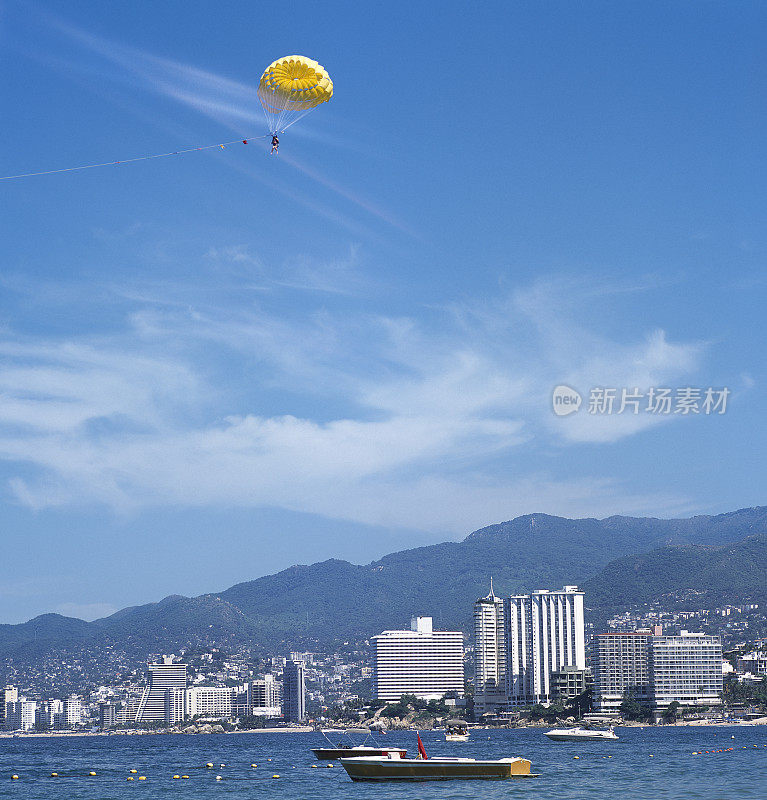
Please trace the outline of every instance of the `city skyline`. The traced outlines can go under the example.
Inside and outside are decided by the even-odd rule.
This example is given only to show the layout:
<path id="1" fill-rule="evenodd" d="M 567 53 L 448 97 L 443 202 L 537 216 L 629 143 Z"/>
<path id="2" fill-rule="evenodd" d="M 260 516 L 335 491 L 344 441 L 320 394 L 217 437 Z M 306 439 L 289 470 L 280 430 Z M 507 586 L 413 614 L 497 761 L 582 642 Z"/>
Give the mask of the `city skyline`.
<path id="1" fill-rule="evenodd" d="M 740 648 L 737 661 L 724 659 L 721 637 L 681 628 L 666 631 L 661 623 L 643 627 L 643 619 L 625 620 L 619 629 L 585 632 L 584 593 L 572 584 L 560 590 L 540 589 L 527 595 L 496 596 L 490 579 L 490 593 L 474 602 L 474 638 L 465 652 L 462 631 L 435 631 L 431 617 L 413 616 L 409 630 L 385 630 L 371 639 L 361 662 L 330 655 L 333 679 L 341 678 L 337 702 L 348 702 L 362 716 L 388 705 L 399 708 L 409 698 L 465 709 L 469 719 L 517 725 L 521 711 L 545 707 L 563 715 L 570 703 L 584 704 L 602 718 L 672 720 L 680 707 L 688 713 L 704 714 L 723 705 L 725 681 L 757 685 L 767 670 L 765 651 Z M 83 695 L 72 693 L 62 699 L 6 685 L 0 711 L 1 728 L 14 732 L 76 729 L 97 720 L 102 730 L 115 727 L 178 726 L 228 720 L 234 724 L 255 717 L 298 724 L 331 711 L 326 695 L 328 655 L 294 651 L 282 658 L 273 656 L 257 665 L 239 656 L 223 657 L 217 669 L 213 664 L 215 650 L 196 655 L 196 669 L 182 656 L 167 655 L 147 663 L 143 687 L 124 680 L 121 690 L 103 685 Z M 354 683 L 343 684 L 343 674 L 372 678 L 363 694 L 351 693 Z M 464 675 L 466 655 L 473 656 L 473 675 Z M 695 615 L 685 614 L 678 620 L 684 623 Z M 735 609 L 720 610 L 728 617 Z M 205 679 L 206 663 L 212 671 Z M 754 604 L 740 611 L 754 611 Z"/>

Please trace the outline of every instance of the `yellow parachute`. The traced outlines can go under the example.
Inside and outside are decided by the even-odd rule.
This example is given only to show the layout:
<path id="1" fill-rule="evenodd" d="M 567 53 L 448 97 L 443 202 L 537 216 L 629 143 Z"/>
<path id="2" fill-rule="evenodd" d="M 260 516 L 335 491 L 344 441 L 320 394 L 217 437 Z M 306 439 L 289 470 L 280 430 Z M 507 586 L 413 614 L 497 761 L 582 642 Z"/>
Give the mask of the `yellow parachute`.
<path id="1" fill-rule="evenodd" d="M 333 83 L 324 67 L 313 60 L 299 55 L 292 55 L 278 59 L 268 66 L 261 77 L 258 89 L 258 95 L 266 118 L 269 131 L 273 135 L 281 132 L 319 105 L 330 100 L 333 94 Z"/>

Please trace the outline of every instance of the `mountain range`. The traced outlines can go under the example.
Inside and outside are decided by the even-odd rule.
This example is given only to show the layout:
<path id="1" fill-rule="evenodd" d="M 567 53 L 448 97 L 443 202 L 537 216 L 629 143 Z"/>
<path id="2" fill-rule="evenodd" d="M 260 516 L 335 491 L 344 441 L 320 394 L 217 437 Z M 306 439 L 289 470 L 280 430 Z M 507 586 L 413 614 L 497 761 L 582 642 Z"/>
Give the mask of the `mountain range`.
<path id="1" fill-rule="evenodd" d="M 527 515 L 475 531 L 459 542 L 450 542 L 396 552 L 364 566 L 333 559 L 310 565 L 301 565 L 230 587 L 223 592 L 195 597 L 170 596 L 158 602 L 127 608 L 93 623 L 49 613 L 17 625 L 0 625 L 0 677 L 5 663 L 19 666 L 54 652 L 59 657 L 85 649 L 97 660 L 100 649 L 121 650 L 133 660 L 190 646 L 240 644 L 271 654 L 304 647 L 320 650 L 367 637 L 386 629 L 407 626 L 412 615 L 432 615 L 437 628 L 470 630 L 473 601 L 488 592 L 491 575 L 498 595 L 577 584 L 586 590 L 586 606 L 603 615 L 620 608 L 674 593 L 695 591 L 699 608 L 707 603 L 734 602 L 767 597 L 767 507 L 755 507 L 720 515 L 671 520 L 615 516 L 604 519 L 569 519 L 541 514 Z"/>

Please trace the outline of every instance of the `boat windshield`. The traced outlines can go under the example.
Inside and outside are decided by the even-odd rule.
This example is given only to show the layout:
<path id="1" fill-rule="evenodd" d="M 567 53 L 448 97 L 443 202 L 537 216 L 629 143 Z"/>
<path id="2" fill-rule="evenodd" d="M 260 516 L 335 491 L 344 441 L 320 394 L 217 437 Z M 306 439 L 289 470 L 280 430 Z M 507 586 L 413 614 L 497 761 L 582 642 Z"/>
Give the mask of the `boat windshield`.
<path id="1" fill-rule="evenodd" d="M 346 749 L 352 747 L 359 747 L 365 745 L 372 736 L 372 730 L 365 728 L 350 728 L 345 730 L 331 729 L 323 729 L 321 731 L 326 740 L 332 745 L 340 749 Z M 335 741 L 329 737 L 340 737 Z"/>

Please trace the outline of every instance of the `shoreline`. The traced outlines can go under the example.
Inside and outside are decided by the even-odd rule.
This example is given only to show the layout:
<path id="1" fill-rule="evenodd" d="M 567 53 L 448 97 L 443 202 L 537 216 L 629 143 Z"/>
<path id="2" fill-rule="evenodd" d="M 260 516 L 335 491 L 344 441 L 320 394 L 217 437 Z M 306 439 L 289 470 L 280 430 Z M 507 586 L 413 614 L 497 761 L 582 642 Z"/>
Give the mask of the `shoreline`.
<path id="1" fill-rule="evenodd" d="M 93 731 L 25 732 L 0 732 L 0 739 L 35 739 L 130 736 L 167 735 L 193 736 L 202 735 L 222 735 L 222 733 L 185 733 L 181 731 L 159 731 L 131 729 L 127 730 Z M 752 720 L 742 721 L 715 722 L 700 720 L 684 721 L 663 725 L 629 722 L 614 727 L 637 728 L 670 729 L 681 727 L 751 727 L 767 725 L 767 716 Z M 247 734 L 281 734 L 310 733 L 316 730 L 310 726 L 296 726 L 294 727 L 257 728 L 225 732 L 223 735 Z M 498 727 L 473 727 L 469 730 L 536 730 L 553 727 L 549 725 L 526 725 L 512 728 Z M 415 728 L 397 729 L 397 731 L 415 731 Z"/>

